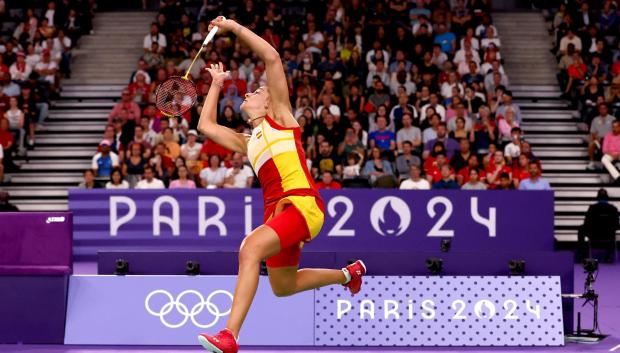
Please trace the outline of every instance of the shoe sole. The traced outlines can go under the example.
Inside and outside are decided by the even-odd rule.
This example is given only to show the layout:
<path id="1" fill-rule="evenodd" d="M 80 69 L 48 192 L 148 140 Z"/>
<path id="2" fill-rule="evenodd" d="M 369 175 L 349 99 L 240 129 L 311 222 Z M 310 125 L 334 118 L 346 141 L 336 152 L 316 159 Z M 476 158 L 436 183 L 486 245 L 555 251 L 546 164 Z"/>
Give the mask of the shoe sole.
<path id="1" fill-rule="evenodd" d="M 203 336 L 199 335 L 198 338 L 199 342 L 204 349 L 210 352 L 217 353 L 223 353 L 223 351 L 218 348 L 211 343 L 205 338 Z"/>

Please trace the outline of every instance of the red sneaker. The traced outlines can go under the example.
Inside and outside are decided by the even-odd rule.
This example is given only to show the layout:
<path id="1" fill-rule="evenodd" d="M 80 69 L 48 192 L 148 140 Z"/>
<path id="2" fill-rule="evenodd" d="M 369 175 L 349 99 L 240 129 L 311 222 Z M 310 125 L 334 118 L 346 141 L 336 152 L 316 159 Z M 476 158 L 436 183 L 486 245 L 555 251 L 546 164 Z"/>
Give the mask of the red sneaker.
<path id="1" fill-rule="evenodd" d="M 217 353 L 238 353 L 239 347 L 233 334 L 229 329 L 224 329 L 214 336 L 210 336 L 206 334 L 201 334 L 197 337 L 200 343 L 207 351 Z"/>
<path id="2" fill-rule="evenodd" d="M 357 261 L 347 266 L 346 269 L 349 273 L 352 279 L 346 284 L 343 285 L 349 289 L 352 295 L 357 294 L 361 289 L 363 282 L 362 278 L 366 273 L 366 266 L 361 260 L 357 260 Z"/>

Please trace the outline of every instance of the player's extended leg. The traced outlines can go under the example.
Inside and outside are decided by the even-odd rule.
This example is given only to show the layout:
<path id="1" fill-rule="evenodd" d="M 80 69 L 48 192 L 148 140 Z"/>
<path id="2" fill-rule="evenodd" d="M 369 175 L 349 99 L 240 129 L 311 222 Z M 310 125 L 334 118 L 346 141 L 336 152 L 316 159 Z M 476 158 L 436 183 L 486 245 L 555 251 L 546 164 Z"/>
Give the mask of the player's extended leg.
<path id="1" fill-rule="evenodd" d="M 296 267 L 288 267 L 274 268 L 268 267 L 269 280 L 274 294 L 279 297 L 288 296 L 308 290 L 318 288 L 329 285 L 340 284 L 344 284 L 347 280 L 347 278 L 342 270 L 322 269 L 302 269 L 300 270 Z"/>

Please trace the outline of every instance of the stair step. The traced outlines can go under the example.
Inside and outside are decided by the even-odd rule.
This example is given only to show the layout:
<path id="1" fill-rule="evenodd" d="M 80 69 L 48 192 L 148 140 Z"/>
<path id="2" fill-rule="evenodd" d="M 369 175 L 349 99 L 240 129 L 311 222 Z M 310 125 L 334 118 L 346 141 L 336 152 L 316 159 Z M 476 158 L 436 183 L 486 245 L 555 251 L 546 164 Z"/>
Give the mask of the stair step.
<path id="1" fill-rule="evenodd" d="M 102 138 L 102 132 L 97 134 L 87 135 L 71 135 L 71 137 L 61 136 L 42 136 L 36 139 L 37 146 L 46 145 L 53 145 L 68 146 L 72 145 L 89 146 L 97 146 Z"/>
<path id="2" fill-rule="evenodd" d="M 68 211 L 68 203 L 65 201 L 55 200 L 51 201 L 43 200 L 36 200 L 36 202 L 31 203 L 27 203 L 28 200 L 21 200 L 13 203 L 19 210 L 23 212 L 30 211 L 45 211 L 49 212 L 62 211 Z"/>
<path id="3" fill-rule="evenodd" d="M 112 101 L 108 100 L 77 101 L 71 100 L 73 101 L 58 101 L 52 102 L 51 106 L 55 108 L 70 108 L 74 109 L 89 108 L 113 108 L 116 103 Z"/>
<path id="4" fill-rule="evenodd" d="M 73 98 L 120 98 L 121 92 L 122 90 L 118 91 L 76 91 L 62 92 L 62 99 Z"/>
<path id="5" fill-rule="evenodd" d="M 54 125 L 48 124 L 43 125 L 40 129 L 37 130 L 37 133 L 50 134 L 50 133 L 63 134 L 63 133 L 67 134 L 80 134 L 86 132 L 95 132 L 101 135 L 105 128 L 105 124 L 103 124 L 96 122 L 93 124 L 87 125 L 83 123 L 77 126 L 73 123 L 69 124 L 58 124 Z M 71 137 L 66 136 L 67 139 Z"/>
<path id="6" fill-rule="evenodd" d="M 96 152 L 96 149 L 91 150 L 82 148 L 80 148 L 74 151 L 60 150 L 55 151 L 51 150 L 46 151 L 44 150 L 37 149 L 28 152 L 28 158 L 32 160 L 32 159 L 43 158 L 65 158 L 69 157 L 76 158 L 83 158 L 88 160 L 94 156 Z"/>
<path id="7" fill-rule="evenodd" d="M 4 188 L 5 191 L 9 192 L 11 199 L 18 203 L 17 199 L 18 200 L 37 198 L 67 198 L 68 192 L 66 188 L 61 189 L 57 188 L 30 187 L 13 187 L 11 188 Z"/>
<path id="8" fill-rule="evenodd" d="M 72 162 L 54 161 L 51 163 L 44 163 L 38 160 L 22 165 L 20 170 L 27 171 L 31 170 L 36 171 L 83 171 L 90 168 L 91 166 L 90 162 L 81 160 Z"/>
<path id="9" fill-rule="evenodd" d="M 554 137 L 544 136 L 538 137 L 538 135 L 533 135 L 531 136 L 527 135 L 526 138 L 527 141 L 534 145 L 555 145 L 559 144 L 564 145 L 571 145 L 585 144 L 584 137 L 574 137 L 570 136 L 558 137 Z"/>
<path id="10" fill-rule="evenodd" d="M 73 185 L 78 185 L 83 179 L 82 173 L 47 173 L 43 172 L 41 173 L 25 173 L 21 172 L 18 174 L 12 174 L 11 179 L 12 185 L 16 186 L 20 184 L 27 184 L 44 185 L 50 184 Z"/>
<path id="11" fill-rule="evenodd" d="M 102 92 L 121 92 L 127 85 L 90 85 L 68 84 L 63 84 L 62 87 L 63 95 L 68 92 L 74 92 L 72 91 L 83 92 L 87 91 Z"/>

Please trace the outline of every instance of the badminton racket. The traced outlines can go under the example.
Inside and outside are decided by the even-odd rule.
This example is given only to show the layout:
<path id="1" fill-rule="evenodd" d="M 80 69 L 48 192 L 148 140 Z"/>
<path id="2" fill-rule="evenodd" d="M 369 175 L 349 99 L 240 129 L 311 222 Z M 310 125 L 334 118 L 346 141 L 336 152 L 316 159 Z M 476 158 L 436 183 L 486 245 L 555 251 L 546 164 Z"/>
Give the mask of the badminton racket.
<path id="1" fill-rule="evenodd" d="M 165 115 L 171 117 L 181 116 L 186 112 L 193 107 L 196 102 L 197 96 L 197 92 L 194 83 L 189 79 L 189 75 L 192 68 L 196 61 L 200 56 L 203 50 L 214 37 L 218 30 L 218 26 L 214 26 L 211 30 L 203 42 L 198 52 L 193 59 L 184 76 L 172 76 L 158 86 L 155 97 L 156 101 L 156 107 Z"/>

